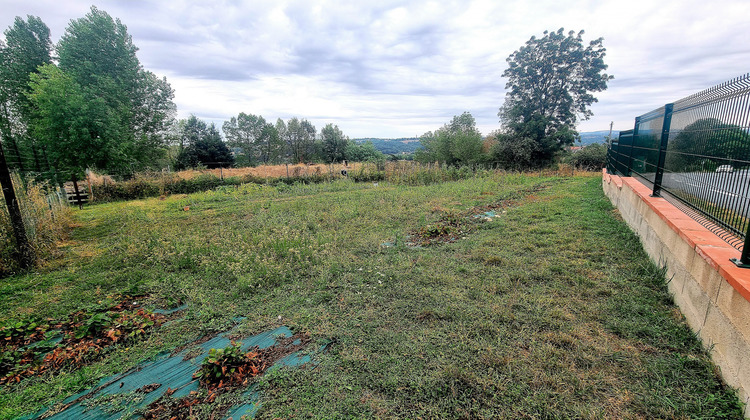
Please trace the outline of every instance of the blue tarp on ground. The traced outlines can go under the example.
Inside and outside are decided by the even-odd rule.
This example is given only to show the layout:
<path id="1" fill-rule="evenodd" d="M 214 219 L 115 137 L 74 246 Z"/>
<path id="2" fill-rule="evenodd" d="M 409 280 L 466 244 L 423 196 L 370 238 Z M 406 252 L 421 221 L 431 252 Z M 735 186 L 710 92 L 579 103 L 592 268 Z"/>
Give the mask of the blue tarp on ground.
<path id="1" fill-rule="evenodd" d="M 94 388 L 66 399 L 62 404 L 71 404 L 62 411 L 51 415 L 47 414 L 49 419 L 117 419 L 125 417 L 137 409 L 143 409 L 163 395 L 169 389 L 175 390 L 171 397 L 178 398 L 198 389 L 198 380 L 193 378 L 193 374 L 197 371 L 211 348 L 225 348 L 231 344 L 231 340 L 227 337 L 231 333 L 225 333 L 199 345 L 201 353 L 189 359 L 188 353 L 197 354 L 196 347 L 192 346 L 174 355 L 164 354 L 125 373 L 104 379 Z M 275 345 L 277 338 L 286 338 L 293 335 L 290 329 L 285 326 L 241 340 L 243 352 L 253 347 L 265 348 Z M 252 385 L 245 393 L 245 404 L 231 409 L 226 417 L 237 419 L 244 415 L 253 417 L 258 408 L 259 395 Z M 302 355 L 297 352 L 278 360 L 275 365 L 295 366 L 310 362 L 310 355 Z M 44 414 L 44 410 L 28 418 L 35 418 Z M 161 384 L 154 390 L 155 384 Z"/>

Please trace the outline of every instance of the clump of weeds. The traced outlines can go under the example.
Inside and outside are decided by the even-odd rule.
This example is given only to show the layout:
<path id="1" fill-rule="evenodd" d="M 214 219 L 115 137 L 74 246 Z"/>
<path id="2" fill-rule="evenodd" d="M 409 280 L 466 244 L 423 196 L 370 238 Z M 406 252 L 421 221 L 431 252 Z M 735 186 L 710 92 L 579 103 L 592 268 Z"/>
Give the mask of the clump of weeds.
<path id="1" fill-rule="evenodd" d="M 229 394 L 245 388 L 251 384 L 271 366 L 274 362 L 307 346 L 311 340 L 307 334 L 298 333 L 290 337 L 278 339 L 275 345 L 261 349 L 256 346 L 247 351 L 243 351 L 240 344 L 233 341 L 230 345 L 224 348 L 211 348 L 206 358 L 202 361 L 199 370 L 194 373 L 193 378 L 199 380 L 200 389 L 180 398 L 171 398 L 175 390 L 168 389 L 163 396 L 148 405 L 142 414 L 145 419 L 154 420 L 181 418 L 190 418 L 198 413 L 209 412 L 216 415 L 226 412 L 236 401 L 232 398 L 221 398 L 225 394 Z"/>

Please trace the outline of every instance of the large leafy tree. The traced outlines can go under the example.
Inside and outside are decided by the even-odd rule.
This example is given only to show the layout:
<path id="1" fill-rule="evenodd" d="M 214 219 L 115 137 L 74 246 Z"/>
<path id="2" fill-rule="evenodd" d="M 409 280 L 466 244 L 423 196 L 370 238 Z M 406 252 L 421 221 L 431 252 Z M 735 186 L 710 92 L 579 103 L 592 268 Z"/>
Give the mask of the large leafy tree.
<path id="1" fill-rule="evenodd" d="M 173 101 L 174 91 L 165 77 L 159 77 L 150 71 L 142 70 L 139 75 L 139 83 L 133 96 L 132 105 L 132 116 L 129 127 L 134 137 L 135 149 L 130 159 L 136 161 L 143 167 L 151 166 L 165 155 L 169 142 L 169 136 L 175 121 L 176 107 Z"/>
<path id="2" fill-rule="evenodd" d="M 93 6 L 85 17 L 72 21 L 56 47 L 59 60 L 57 71 L 47 68 L 31 85 L 33 89 L 29 96 L 35 108 L 34 132 L 49 153 L 55 157 L 54 162 L 64 172 L 80 172 L 87 167 L 93 167 L 115 173 L 147 166 L 163 156 L 166 150 L 166 134 L 174 118 L 173 90 L 167 81 L 143 69 L 136 55 L 137 50 L 124 24 Z M 94 146 L 105 153 L 86 161 L 98 152 L 85 149 Z M 62 99 L 52 97 L 64 92 L 70 96 Z M 66 154 L 75 154 L 80 157 L 65 157 Z"/>
<path id="3" fill-rule="evenodd" d="M 240 113 L 237 117 L 233 117 L 222 125 L 222 130 L 230 146 L 235 147 L 239 147 L 248 158 L 249 164 L 264 163 L 268 163 L 273 161 L 277 161 L 282 151 L 282 147 L 276 127 L 266 121 L 262 116 L 250 114 Z"/>
<path id="4" fill-rule="evenodd" d="M 608 67 L 604 62 L 605 50 L 602 37 L 592 41 L 586 46 L 582 40 L 583 31 L 565 33 L 562 28 L 555 32 L 545 32 L 542 38 L 531 37 L 527 43 L 507 58 L 509 66 L 502 75 L 508 79 L 506 99 L 498 115 L 504 127 L 504 134 L 509 137 L 502 142 L 536 143 L 535 150 L 530 158 L 535 165 L 542 165 L 549 162 L 557 151 L 573 143 L 577 135 L 575 127 L 578 120 L 586 120 L 593 114 L 589 107 L 598 100 L 592 93 L 606 90 L 608 81 L 614 78 L 604 72 Z"/>
<path id="5" fill-rule="evenodd" d="M 0 43 L 0 136 L 9 153 L 10 165 L 21 170 L 30 169 L 41 170 L 40 154 L 27 130 L 31 114 L 31 104 L 28 98 L 30 75 L 36 73 L 39 66 L 51 63 L 51 51 L 50 30 L 39 17 L 27 16 L 26 20 L 16 17 L 13 25 L 4 32 L 6 43 Z M 24 157 L 37 157 L 29 162 L 24 166 Z"/>
<path id="6" fill-rule="evenodd" d="M 321 150 L 323 159 L 326 163 L 341 162 L 346 156 L 346 152 L 347 146 L 350 141 L 348 137 L 344 135 L 337 125 L 327 124 L 321 131 Z"/>
<path id="7" fill-rule="evenodd" d="M 113 105 L 123 102 L 127 104 L 133 100 L 133 95 L 138 89 L 142 67 L 136 55 L 137 49 L 127 31 L 127 27 L 118 19 L 113 19 L 109 14 L 92 6 L 90 12 L 83 18 L 72 20 L 57 45 L 60 68 L 71 76 L 84 87 L 97 88 L 104 98 Z"/>
<path id="8" fill-rule="evenodd" d="M 82 87 L 71 76 L 52 64 L 41 66 L 39 74 L 32 74 L 30 84 L 32 91 L 29 97 L 36 106 L 32 129 L 32 135 L 41 140 L 45 147 L 46 153 L 53 167 L 76 174 L 88 166 L 103 168 L 123 166 L 128 162 L 126 143 L 107 140 L 127 136 L 115 113 L 109 112 L 105 99 L 101 97 L 90 97 Z"/>
<path id="9" fill-rule="evenodd" d="M 199 141 L 207 132 L 208 126 L 205 121 L 198 118 L 194 115 L 191 115 L 188 119 L 182 120 L 178 123 L 179 127 L 180 150 L 184 150 L 186 148 L 191 146 Z"/>
<path id="10" fill-rule="evenodd" d="M 454 116 L 451 122 L 433 132 L 426 133 L 419 138 L 423 148 L 417 151 L 415 158 L 422 162 L 439 162 L 451 165 L 462 165 L 478 163 L 484 160 L 485 156 L 482 151 L 483 142 L 481 133 L 477 129 L 474 117 L 467 111 L 458 116 Z"/>
<path id="11" fill-rule="evenodd" d="M 502 133 L 496 133 L 494 139 L 494 144 L 492 147 L 492 153 L 493 161 L 506 169 L 520 171 L 538 166 L 542 162 L 548 162 L 539 158 L 546 154 L 542 151 L 542 146 L 536 141 L 529 137 L 522 137 L 514 138 Z"/>

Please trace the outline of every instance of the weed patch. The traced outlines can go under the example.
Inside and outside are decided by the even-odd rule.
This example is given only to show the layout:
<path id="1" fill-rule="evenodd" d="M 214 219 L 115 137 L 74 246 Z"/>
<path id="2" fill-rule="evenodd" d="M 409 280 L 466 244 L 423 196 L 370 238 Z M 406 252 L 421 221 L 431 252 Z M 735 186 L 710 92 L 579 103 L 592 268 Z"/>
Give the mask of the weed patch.
<path id="1" fill-rule="evenodd" d="M 127 343 L 138 339 L 153 327 L 157 327 L 163 323 L 165 316 L 145 310 L 138 303 L 144 296 L 123 298 L 115 305 L 88 312 L 79 311 L 73 314 L 65 321 L 56 321 L 49 319 L 42 321 L 23 320 L 10 323 L 0 328 L 0 336 L 5 336 L 0 345 L 0 384 L 17 383 L 25 378 L 59 370 L 66 367 L 77 368 L 102 356 L 109 347 L 117 343 Z"/>
<path id="2" fill-rule="evenodd" d="M 60 256 L 57 245 L 67 239 L 72 223 L 72 211 L 61 195 L 55 193 L 54 189 L 46 185 L 36 183 L 30 180 L 24 180 L 14 174 L 13 179 L 16 197 L 20 208 L 30 250 L 36 267 L 43 267 Z M 17 251 L 12 226 L 7 210 L 4 206 L 0 211 L 0 278 L 10 275 L 19 271 Z M 4 196 L 0 191 L 0 197 Z"/>
<path id="3" fill-rule="evenodd" d="M 499 217 L 509 208 L 520 205 L 524 199 L 533 198 L 533 194 L 549 188 L 548 183 L 540 183 L 532 187 L 513 192 L 506 198 L 497 202 L 475 206 L 463 212 L 441 211 L 437 221 L 428 224 L 410 233 L 407 237 L 406 245 L 410 247 L 417 247 L 448 243 L 452 243 L 460 239 L 464 238 L 474 230 L 477 223 L 492 221 L 495 217 Z M 491 195 L 483 192 L 482 196 Z"/>
<path id="4" fill-rule="evenodd" d="M 201 364 L 201 368 L 193 375 L 193 379 L 199 379 L 201 390 L 191 391 L 189 395 L 177 398 L 173 397 L 175 390 L 169 389 L 159 398 L 147 406 L 143 413 L 143 418 L 156 420 L 180 418 L 189 418 L 199 412 L 209 412 L 214 416 L 220 416 L 228 411 L 237 402 L 231 399 L 220 399 L 223 394 L 244 389 L 252 383 L 271 366 L 280 359 L 305 348 L 310 342 L 310 337 L 305 334 L 298 333 L 289 337 L 279 339 L 275 345 L 261 349 L 256 346 L 247 352 L 243 352 L 240 345 L 233 342 L 225 348 L 212 348 Z"/>

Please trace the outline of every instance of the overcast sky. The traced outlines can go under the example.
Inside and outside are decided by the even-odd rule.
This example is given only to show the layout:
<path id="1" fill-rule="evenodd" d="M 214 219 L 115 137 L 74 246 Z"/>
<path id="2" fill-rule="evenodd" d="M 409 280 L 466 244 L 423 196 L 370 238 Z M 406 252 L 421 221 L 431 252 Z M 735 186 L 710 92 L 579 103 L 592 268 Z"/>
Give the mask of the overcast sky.
<path id="1" fill-rule="evenodd" d="M 545 30 L 585 30 L 584 42 L 603 36 L 609 73 L 615 76 L 592 109 L 595 116 L 578 124 L 579 131 L 607 130 L 613 120 L 615 130 L 632 128 L 635 116 L 750 71 L 750 0 L 585 0 L 391 1 L 387 0 L 339 1 L 271 1 L 111 0 L 107 1 L 51 0 L 0 0 L 0 27 L 7 28 L 16 16 L 37 15 L 50 27 L 55 44 L 72 19 L 82 18 L 93 4 L 124 23 L 139 50 L 138 57 L 145 68 L 167 78 L 174 89 L 180 119 L 192 114 L 218 125 L 241 112 L 263 115 L 270 122 L 295 116 L 308 119 L 319 129 L 328 123 L 337 124 L 349 137 L 413 137 L 438 128 L 463 111 L 470 111 L 484 135 L 500 127 L 496 113 L 504 101 L 506 58 L 534 35 L 540 37 Z"/>

